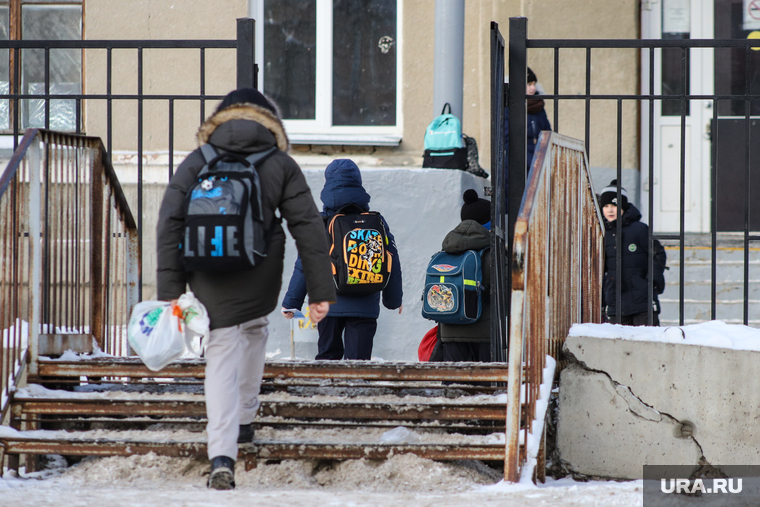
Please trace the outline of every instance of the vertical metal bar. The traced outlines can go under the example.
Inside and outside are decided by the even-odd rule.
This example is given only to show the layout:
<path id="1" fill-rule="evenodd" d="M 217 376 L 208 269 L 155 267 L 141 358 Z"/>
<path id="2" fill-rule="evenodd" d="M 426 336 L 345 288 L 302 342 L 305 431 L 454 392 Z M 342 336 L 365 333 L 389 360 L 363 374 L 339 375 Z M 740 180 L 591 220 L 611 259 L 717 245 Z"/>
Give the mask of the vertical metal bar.
<path id="1" fill-rule="evenodd" d="M 491 155 L 492 194 L 491 261 L 491 286 L 490 290 L 491 320 L 491 361 L 503 361 L 506 357 L 505 351 L 507 338 L 506 315 L 507 306 L 506 301 L 508 287 L 505 287 L 507 263 L 505 257 L 506 205 L 506 178 L 504 150 L 505 137 L 504 132 L 504 87 L 504 40 L 500 33 L 497 23 L 492 22 L 491 27 Z"/>
<path id="2" fill-rule="evenodd" d="M 200 93 L 201 97 L 200 102 L 200 125 L 205 121 L 205 48 L 200 48 Z"/>
<path id="3" fill-rule="evenodd" d="M 750 47 L 745 47 L 745 66 L 746 70 L 745 87 L 745 167 L 744 226 L 744 236 L 743 240 L 744 252 L 744 277 L 743 294 L 744 298 L 743 305 L 743 324 L 748 326 L 749 314 L 749 270 L 750 252 L 749 248 L 750 206 L 750 157 L 751 125 L 750 121 L 751 111 L 751 102 L 750 98 L 751 82 L 751 62 Z"/>
<path id="4" fill-rule="evenodd" d="M 169 101 L 169 127 L 168 131 L 169 151 L 168 159 L 169 167 L 169 181 L 174 173 L 173 159 L 174 153 L 174 100 L 172 97 Z"/>
<path id="5" fill-rule="evenodd" d="M 90 167 L 91 180 L 90 239 L 91 248 L 90 255 L 90 279 L 91 299 L 90 306 L 91 310 L 90 325 L 91 332 L 100 349 L 105 351 L 103 328 L 104 322 L 104 300 L 103 267 L 104 239 L 103 235 L 104 227 L 104 178 L 101 152 L 98 151 L 95 161 Z"/>
<path id="6" fill-rule="evenodd" d="M 142 48 L 138 48 L 138 154 L 137 209 L 138 248 L 140 256 L 142 251 L 143 227 L 143 130 L 143 53 Z M 142 272 L 140 267 L 139 278 L 139 297 L 142 298 Z"/>
<path id="7" fill-rule="evenodd" d="M 558 95 L 559 93 L 559 47 L 554 47 L 554 95 Z M 559 100 L 556 96 L 554 99 L 554 131 L 559 133 L 559 120 L 558 122 L 559 114 L 558 110 L 559 108 Z"/>
<path id="8" fill-rule="evenodd" d="M 509 42 L 509 125 L 508 170 L 507 183 L 509 191 L 508 206 L 508 262 L 511 263 L 512 245 L 514 238 L 514 227 L 519 211 L 526 180 L 527 164 L 526 142 L 527 120 L 526 90 L 527 84 L 527 18 L 521 17 L 514 17 L 510 19 Z M 511 282 L 508 282 L 508 291 L 511 291 Z"/>
<path id="9" fill-rule="evenodd" d="M 719 134 L 718 121 L 718 99 L 713 99 L 713 115 L 711 133 L 711 194 L 711 320 L 716 320 L 717 294 L 717 191 L 718 181 L 717 177 L 718 171 L 718 138 Z"/>
<path id="10" fill-rule="evenodd" d="M 35 140 L 29 148 L 29 176 L 30 180 L 29 191 L 29 232 L 30 236 L 29 247 L 31 263 L 30 267 L 31 273 L 31 283 L 29 300 L 31 312 L 29 335 L 29 354 L 30 358 L 29 371 L 31 375 L 38 375 L 39 338 L 41 319 L 41 298 L 42 244 L 39 240 L 41 233 L 41 172 L 41 156 L 39 143 Z"/>
<path id="11" fill-rule="evenodd" d="M 107 150 L 109 159 L 112 159 L 112 144 L 113 140 L 112 123 L 112 68 L 112 48 L 108 46 L 107 51 L 107 112 Z"/>
<path id="12" fill-rule="evenodd" d="M 654 94 L 655 56 L 655 48 L 651 47 L 649 53 L 649 109 L 648 124 L 649 128 L 648 133 L 648 177 L 649 186 L 648 199 L 648 215 L 649 219 L 648 238 L 648 250 L 649 254 L 648 265 L 648 271 L 649 275 L 648 284 L 648 312 L 647 323 L 651 326 L 654 321 L 654 311 L 653 304 L 654 298 L 653 275 L 654 265 L 653 261 L 654 257 L 654 241 L 653 237 L 654 231 L 654 99 L 652 98 Z"/>
<path id="13" fill-rule="evenodd" d="M 622 251 L 623 247 L 622 228 L 622 216 L 625 211 L 622 206 L 622 99 L 618 98 L 617 103 L 617 162 L 616 164 L 617 186 L 616 190 L 617 194 L 616 200 L 617 212 L 615 240 L 616 244 L 615 298 L 616 304 L 616 314 L 617 322 L 622 324 L 623 320 L 622 293 Z"/>
<path id="14" fill-rule="evenodd" d="M 72 278 L 76 288 L 73 309 L 74 319 L 82 334 L 86 333 L 81 312 L 82 305 L 81 300 L 84 283 L 81 277 L 81 264 L 83 242 L 82 241 L 82 231 L 80 230 L 82 191 L 82 183 L 80 177 L 81 169 L 82 165 L 76 165 L 73 184 L 76 190 L 74 196 L 74 201 L 73 205 L 74 211 L 72 219 L 74 230 L 74 253 L 74 269 Z"/>
<path id="15" fill-rule="evenodd" d="M 255 69 L 255 20 L 248 18 L 237 18 L 237 88 L 256 88 Z"/>
<path id="16" fill-rule="evenodd" d="M 45 129 L 50 129 L 50 48 L 46 47 L 44 50 L 44 72 L 45 100 L 44 106 L 45 124 Z"/>
<path id="17" fill-rule="evenodd" d="M 20 50 L 17 48 L 12 48 L 14 72 L 13 73 L 13 103 L 14 107 L 13 122 L 13 147 L 14 152 L 18 146 L 18 139 L 20 128 L 20 112 L 19 103 L 20 75 L 20 60 L 19 62 Z"/>
<path id="18" fill-rule="evenodd" d="M 104 213 L 103 224 L 105 229 L 103 234 L 104 240 L 104 245 L 103 258 L 101 263 L 104 267 L 103 274 L 103 350 L 114 355 L 114 345 L 111 339 L 110 326 L 110 322 L 111 296 L 112 286 L 111 282 L 113 274 L 111 261 L 112 247 L 114 240 L 112 236 L 113 233 L 111 225 L 112 219 L 111 215 L 112 207 L 112 188 L 110 185 L 103 190 L 104 201 L 103 199 Z M 100 170 L 103 170 L 102 162 L 98 156 L 94 163 L 100 165 Z"/>
<path id="19" fill-rule="evenodd" d="M 77 134 L 81 134 L 82 130 L 81 112 L 82 108 L 82 99 L 78 97 L 75 100 L 75 123 L 76 121 L 75 131 Z"/>
<path id="20" fill-rule="evenodd" d="M 586 93 L 585 102 L 585 145 L 587 157 L 590 158 L 590 105 L 591 83 L 591 49 L 589 46 L 586 50 L 586 88 L 585 95 Z"/>
<path id="21" fill-rule="evenodd" d="M 686 72 L 687 66 L 688 48 L 682 46 L 681 51 L 682 56 L 681 63 L 681 93 L 680 102 L 681 106 L 680 143 L 680 203 L 679 258 L 679 325 L 684 326 L 684 314 L 685 274 L 685 190 L 686 182 L 685 178 L 686 172 L 685 162 L 686 144 L 686 87 L 688 77 Z"/>

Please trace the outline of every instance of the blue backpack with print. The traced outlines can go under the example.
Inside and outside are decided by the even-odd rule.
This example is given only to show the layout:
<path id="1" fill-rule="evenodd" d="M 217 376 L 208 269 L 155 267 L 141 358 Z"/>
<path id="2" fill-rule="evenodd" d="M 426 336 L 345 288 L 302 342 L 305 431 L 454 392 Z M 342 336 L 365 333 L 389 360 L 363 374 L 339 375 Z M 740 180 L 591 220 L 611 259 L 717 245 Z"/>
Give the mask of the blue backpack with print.
<path id="1" fill-rule="evenodd" d="M 446 103 L 443 108 L 442 114 L 437 117 L 428 125 L 424 139 L 424 147 L 423 168 L 445 168 L 466 170 L 468 166 L 467 149 L 463 140 L 460 121 L 455 115 L 451 114 L 450 104 Z M 450 112 L 446 113 L 447 107 Z"/>
<path id="2" fill-rule="evenodd" d="M 422 300 L 422 317 L 441 323 L 448 324 L 471 324 L 476 322 L 480 319 L 482 312 L 483 289 L 482 280 L 482 254 L 488 248 L 480 250 L 468 250 L 459 254 L 450 254 L 443 251 L 436 253 L 431 259 L 426 270 L 426 277 Z"/>

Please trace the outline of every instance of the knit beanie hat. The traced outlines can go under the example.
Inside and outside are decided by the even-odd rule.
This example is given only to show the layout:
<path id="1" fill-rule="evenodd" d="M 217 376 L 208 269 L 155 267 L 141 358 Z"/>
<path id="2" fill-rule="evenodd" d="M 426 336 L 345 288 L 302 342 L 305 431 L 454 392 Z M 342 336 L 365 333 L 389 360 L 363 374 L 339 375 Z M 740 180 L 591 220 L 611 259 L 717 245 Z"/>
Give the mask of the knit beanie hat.
<path id="1" fill-rule="evenodd" d="M 603 208 L 606 204 L 612 204 L 617 205 L 617 180 L 615 179 L 610 182 L 609 186 L 605 187 L 602 191 L 599 200 L 599 206 Z M 624 211 L 628 209 L 628 199 L 626 190 L 621 187 L 621 199 L 622 197 L 621 209 Z"/>
<path id="2" fill-rule="evenodd" d="M 479 198 L 477 192 L 473 189 L 469 189 L 463 193 L 464 205 L 462 206 L 460 216 L 463 221 L 468 219 L 477 221 L 479 224 L 484 225 L 491 221 L 491 203 L 487 200 Z"/>
<path id="3" fill-rule="evenodd" d="M 537 77 L 535 73 L 528 67 L 527 70 L 527 83 L 536 82 L 537 82 Z"/>
<path id="4" fill-rule="evenodd" d="M 276 108 L 261 92 L 253 88 L 242 88 L 233 91 L 227 94 L 217 107 L 216 112 L 219 112 L 235 104 L 243 104 L 247 103 L 259 106 L 269 110 L 274 114 L 278 115 Z"/>

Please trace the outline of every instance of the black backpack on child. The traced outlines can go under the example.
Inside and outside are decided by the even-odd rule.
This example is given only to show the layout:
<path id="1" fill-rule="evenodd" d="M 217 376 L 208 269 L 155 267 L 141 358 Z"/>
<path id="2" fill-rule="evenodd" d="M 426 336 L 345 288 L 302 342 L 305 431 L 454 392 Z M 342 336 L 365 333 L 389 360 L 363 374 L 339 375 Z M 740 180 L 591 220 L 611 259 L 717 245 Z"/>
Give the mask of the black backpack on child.
<path id="1" fill-rule="evenodd" d="M 391 273 L 392 257 L 387 248 L 389 241 L 383 220 L 378 212 L 365 211 L 353 204 L 342 208 L 328 222 L 327 231 L 333 275 L 338 294 L 350 296 L 366 296 L 382 291 L 388 283 Z"/>
<path id="2" fill-rule="evenodd" d="M 277 147 L 247 156 L 229 152 L 220 152 L 209 143 L 200 147 L 206 163 L 198 175 L 198 181 L 190 188 L 185 201 L 185 219 L 184 240 L 181 246 L 181 253 L 185 268 L 189 271 L 234 271 L 252 269 L 266 256 L 270 231 L 265 230 L 263 221 L 261 189 L 256 166 L 277 151 Z"/>

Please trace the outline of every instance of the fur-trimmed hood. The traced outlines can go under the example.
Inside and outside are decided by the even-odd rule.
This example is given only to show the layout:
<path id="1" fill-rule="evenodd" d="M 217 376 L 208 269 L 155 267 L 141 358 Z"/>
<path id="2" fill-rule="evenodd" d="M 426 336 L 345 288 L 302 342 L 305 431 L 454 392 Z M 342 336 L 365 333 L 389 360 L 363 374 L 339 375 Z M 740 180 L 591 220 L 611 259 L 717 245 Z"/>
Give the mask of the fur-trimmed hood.
<path id="1" fill-rule="evenodd" d="M 232 120 L 248 120 L 256 122 L 260 124 L 272 133 L 276 140 L 278 149 L 286 153 L 289 148 L 289 141 L 282 120 L 275 114 L 266 108 L 256 105 L 248 103 L 236 104 L 214 114 L 205 121 L 200 128 L 197 134 L 197 139 L 199 146 L 208 143 L 215 130 L 221 125 Z"/>

